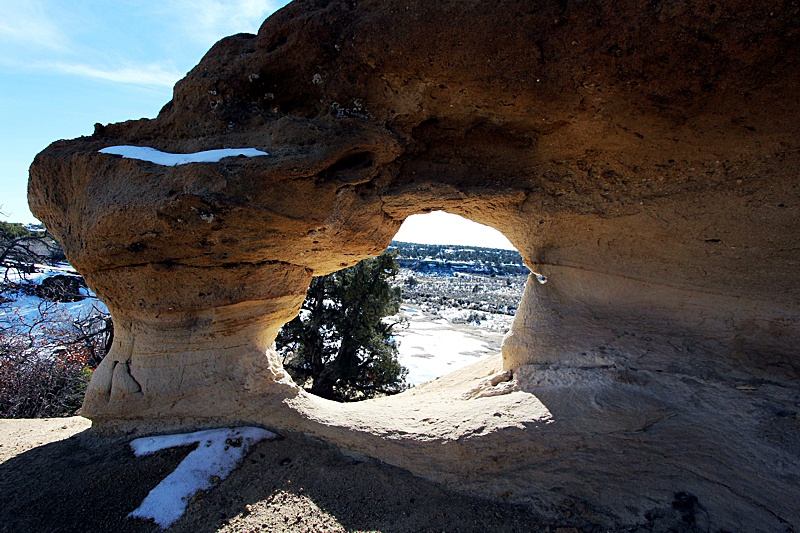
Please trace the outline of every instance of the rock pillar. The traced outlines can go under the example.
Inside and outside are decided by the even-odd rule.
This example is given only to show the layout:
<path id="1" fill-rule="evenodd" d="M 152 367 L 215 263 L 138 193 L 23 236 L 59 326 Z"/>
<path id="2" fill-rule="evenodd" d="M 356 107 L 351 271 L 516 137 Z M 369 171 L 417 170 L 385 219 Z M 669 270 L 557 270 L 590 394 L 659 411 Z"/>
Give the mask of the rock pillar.
<path id="1" fill-rule="evenodd" d="M 109 304 L 115 328 L 114 344 L 110 352 L 96 370 L 86 394 L 82 414 L 108 429 L 113 429 L 116 421 L 139 420 L 143 426 L 156 422 L 161 426 L 180 420 L 184 423 L 205 425 L 241 420 L 253 420 L 253 410 L 295 395 L 298 389 L 285 373 L 277 355 L 271 348 L 279 327 L 294 316 L 302 303 L 311 275 L 306 269 L 284 265 L 238 265 L 218 270 L 171 266 L 146 265 L 88 274 L 89 284 L 101 293 Z M 231 290 L 248 297 L 242 301 L 228 294 Z M 123 295 L 114 287 L 127 287 Z"/>

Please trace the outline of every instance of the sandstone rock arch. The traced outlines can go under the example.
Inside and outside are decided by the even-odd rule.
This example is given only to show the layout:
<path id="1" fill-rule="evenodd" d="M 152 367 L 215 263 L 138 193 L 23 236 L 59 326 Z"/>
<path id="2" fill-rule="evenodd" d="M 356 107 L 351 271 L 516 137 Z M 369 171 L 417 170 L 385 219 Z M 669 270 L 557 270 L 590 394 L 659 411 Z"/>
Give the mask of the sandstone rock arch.
<path id="1" fill-rule="evenodd" d="M 647 506 L 686 485 L 714 510 L 718 527 L 741 527 L 755 520 L 799 527 L 791 502 L 799 487 L 769 461 L 798 466 L 797 450 L 753 429 L 770 416 L 734 387 L 758 382 L 764 403 L 791 406 L 798 382 L 799 294 L 797 289 L 799 136 L 797 6 L 791 2 L 753 5 L 736 2 L 516 2 L 474 3 L 295 1 L 266 21 L 257 35 L 237 35 L 221 40 L 183 80 L 157 118 L 99 126 L 91 137 L 56 142 L 38 155 L 31 168 L 29 197 L 32 210 L 62 242 L 68 257 L 112 309 L 118 334 L 112 352 L 92 382 L 83 412 L 103 431 L 148 431 L 247 422 L 311 432 L 432 478 L 544 505 L 573 497 L 601 506 L 610 522 L 642 519 Z M 335 270 L 383 250 L 406 215 L 443 209 L 497 228 L 514 243 L 531 269 L 548 276 L 546 286 L 530 281 L 502 358 L 396 399 L 344 407 L 305 396 L 289 381 L 268 349 L 276 330 L 296 312 L 311 276 Z M 179 154 L 218 148 L 257 147 L 271 156 L 167 167 L 97 152 L 111 145 L 141 145 Z M 511 369 L 514 382 L 479 380 Z M 774 485 L 756 488 L 752 479 L 767 475 Z M 565 474 L 558 461 L 578 465 Z M 720 434 L 741 442 L 718 444 Z M 758 412 L 749 422 L 735 413 Z"/>

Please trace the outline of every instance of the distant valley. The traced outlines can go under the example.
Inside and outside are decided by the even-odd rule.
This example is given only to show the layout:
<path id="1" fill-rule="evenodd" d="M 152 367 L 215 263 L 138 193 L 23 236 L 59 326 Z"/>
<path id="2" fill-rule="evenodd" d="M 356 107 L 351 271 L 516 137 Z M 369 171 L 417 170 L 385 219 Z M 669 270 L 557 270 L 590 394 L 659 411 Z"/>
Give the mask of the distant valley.
<path id="1" fill-rule="evenodd" d="M 519 252 L 499 249 L 408 243 L 393 241 L 388 249 L 397 253 L 396 260 L 401 268 L 396 282 L 403 290 L 403 309 L 399 315 L 408 321 L 406 329 L 398 329 L 399 353 L 400 362 L 409 369 L 408 383 L 418 384 L 455 370 L 484 357 L 499 353 L 503 337 L 509 330 L 522 295 L 529 270 L 523 265 Z"/>

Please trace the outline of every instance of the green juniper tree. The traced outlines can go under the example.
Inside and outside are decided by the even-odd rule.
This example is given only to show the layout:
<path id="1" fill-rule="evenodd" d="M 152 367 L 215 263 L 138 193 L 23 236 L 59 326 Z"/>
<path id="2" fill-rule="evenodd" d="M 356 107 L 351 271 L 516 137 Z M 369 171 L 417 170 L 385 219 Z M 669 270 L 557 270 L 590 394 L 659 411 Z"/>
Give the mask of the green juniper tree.
<path id="1" fill-rule="evenodd" d="M 385 252 L 376 258 L 365 260 L 352 267 L 312 280 L 299 316 L 284 326 L 277 336 L 276 344 L 284 359 L 284 365 L 297 382 L 303 384 L 311 383 L 310 392 L 323 397 L 343 401 L 350 401 L 370 398 L 380 394 L 392 394 L 402 391 L 407 370 L 398 363 L 397 346 L 392 337 L 392 328 L 398 324 L 384 321 L 385 317 L 398 313 L 401 301 L 401 289 L 389 284 L 399 271 L 391 253 Z"/>

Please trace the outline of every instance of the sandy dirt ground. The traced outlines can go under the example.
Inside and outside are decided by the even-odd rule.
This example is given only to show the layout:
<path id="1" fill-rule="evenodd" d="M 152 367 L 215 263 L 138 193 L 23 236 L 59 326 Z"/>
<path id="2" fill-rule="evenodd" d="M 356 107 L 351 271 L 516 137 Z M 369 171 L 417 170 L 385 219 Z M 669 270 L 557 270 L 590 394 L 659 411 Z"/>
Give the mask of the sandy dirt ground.
<path id="1" fill-rule="evenodd" d="M 606 530 L 591 525 L 566 510 L 563 522 L 547 521 L 523 507 L 480 499 L 452 491 L 376 461 L 342 451 L 314 438 L 285 432 L 279 441 L 265 441 L 253 447 L 243 464 L 217 486 L 194 497 L 184 517 L 167 529 L 171 532 L 441 532 L 533 532 L 570 533 Z M 135 458 L 125 440 L 96 439 L 88 434 L 89 421 L 80 417 L 52 419 L 0 420 L 0 531 L 17 533 L 72 532 L 153 532 L 162 530 L 152 522 L 125 518 L 143 499 L 191 451 L 190 447 L 166 450 L 147 457 Z"/>

